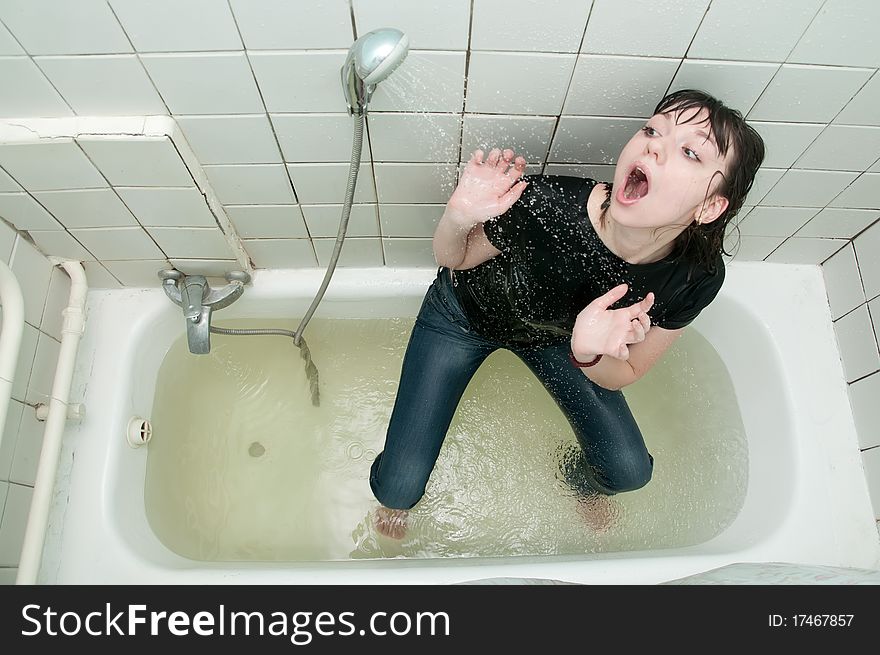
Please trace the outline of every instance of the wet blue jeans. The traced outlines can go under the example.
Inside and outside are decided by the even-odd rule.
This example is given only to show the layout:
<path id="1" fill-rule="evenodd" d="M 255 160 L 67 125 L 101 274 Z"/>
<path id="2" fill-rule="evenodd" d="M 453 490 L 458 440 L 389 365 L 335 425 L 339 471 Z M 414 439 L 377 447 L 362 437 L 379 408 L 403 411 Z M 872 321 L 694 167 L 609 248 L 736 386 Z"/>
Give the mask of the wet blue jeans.
<path id="1" fill-rule="evenodd" d="M 583 493 L 613 494 L 640 488 L 650 481 L 653 462 L 640 431 L 621 391 L 611 391 L 594 383 L 569 361 L 569 341 L 541 348 L 508 345 L 485 338 L 473 331 L 455 296 L 449 269 L 442 267 L 425 297 L 414 326 L 405 355 L 396 399 L 386 436 L 384 449 L 371 465 L 370 484 L 374 494 L 383 506 L 398 509 L 411 509 L 422 497 L 459 401 L 472 376 L 488 355 L 499 348 L 509 348 L 532 370 L 558 404 L 571 425 L 582 449 L 581 461 L 564 474 Z"/>

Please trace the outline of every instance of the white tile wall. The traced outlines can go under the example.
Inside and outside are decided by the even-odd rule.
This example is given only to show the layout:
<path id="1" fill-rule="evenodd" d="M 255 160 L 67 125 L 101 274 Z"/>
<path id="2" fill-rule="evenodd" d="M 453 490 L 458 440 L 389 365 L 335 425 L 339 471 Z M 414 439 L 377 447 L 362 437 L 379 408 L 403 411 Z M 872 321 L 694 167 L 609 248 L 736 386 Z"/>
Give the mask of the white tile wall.
<path id="1" fill-rule="evenodd" d="M 4 223 L 0 223 L 0 256 L 11 267 L 19 282 L 25 302 L 25 323 L 10 403 L 0 449 L 0 584 L 13 584 L 24 533 L 42 440 L 44 423 L 37 423 L 31 403 L 46 400 L 54 376 L 61 328 L 61 311 L 67 304 L 70 283 L 66 273 L 55 267 L 22 236 Z"/>
<path id="2" fill-rule="evenodd" d="M 155 285 L 155 271 L 171 263 L 188 272 L 220 273 L 239 267 L 199 189 L 204 174 L 257 267 L 314 267 L 326 264 L 334 242 L 347 177 L 352 129 L 339 86 L 339 70 L 353 37 L 385 25 L 404 29 L 410 37 L 409 57 L 374 93 L 354 210 L 341 265 L 432 266 L 431 234 L 457 179 L 458 163 L 478 147 L 511 146 L 528 158 L 530 171 L 610 177 L 620 149 L 666 92 L 691 85 L 714 93 L 747 116 L 764 137 L 769 151 L 746 203 L 756 207 L 724 241 L 738 258 L 822 265 L 875 505 L 880 516 L 880 455 L 874 414 L 880 362 L 876 337 L 880 328 L 880 56 L 875 36 L 880 7 L 874 0 L 737 1 L 493 0 L 316 0 L 307 4 L 278 0 L 161 0 L 148 6 L 138 0 L 4 0 L 0 5 L 0 89 L 15 89 L 0 101 L 0 119 L 159 114 L 175 118 L 185 137 L 107 138 L 90 132 L 23 145 L 0 138 L 0 218 L 28 233 L 36 247 L 0 220 L 0 252 L 26 286 L 27 323 L 14 391 L 13 423 L 25 423 L 22 401 L 44 387 L 60 328 L 58 313 L 67 293 L 66 275 L 50 266 L 40 252 L 83 259 L 91 287 Z M 15 460 L 7 441 L 0 453 L 0 489 L 12 510 L 0 522 L 0 566 L 14 566 L 27 485 L 7 482 Z M 22 454 L 17 471 L 26 482 L 29 458 Z M 178 146 L 193 147 L 192 162 Z"/>

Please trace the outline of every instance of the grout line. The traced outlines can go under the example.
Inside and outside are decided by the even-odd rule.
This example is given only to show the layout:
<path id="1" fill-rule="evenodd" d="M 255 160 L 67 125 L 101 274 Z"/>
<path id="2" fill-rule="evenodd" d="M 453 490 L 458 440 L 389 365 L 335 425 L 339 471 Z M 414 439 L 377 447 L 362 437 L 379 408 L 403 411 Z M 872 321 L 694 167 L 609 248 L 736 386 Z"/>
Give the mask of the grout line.
<path id="1" fill-rule="evenodd" d="M 299 205 L 299 200 L 287 164 L 274 123 L 266 105 L 262 89 L 256 77 L 249 55 L 249 51 L 245 46 L 238 22 L 229 0 L 226 1 L 235 26 L 238 36 L 242 43 L 242 49 L 260 99 L 264 113 L 251 115 L 265 116 L 273 136 L 283 171 L 288 181 L 291 192 L 293 196 L 294 204 Z M 313 253 L 318 262 L 317 254 L 308 229 L 308 224 L 303 220 Z M 236 228 L 236 236 L 244 251 L 243 239 Z M 257 269 L 250 254 L 245 250 L 252 266 Z M 234 224 L 229 218 L 231 226 L 235 229 Z M 224 207 L 224 204 L 218 199 L 219 204 Z M 203 168 L 205 166 L 199 162 Z"/>
<path id="2" fill-rule="evenodd" d="M 680 71 L 685 60 L 688 59 L 688 54 L 694 42 L 711 7 L 711 0 L 710 0 L 705 7 L 703 14 L 684 52 L 679 59 L 679 62 L 675 72 L 670 79 L 663 96 L 664 97 L 669 94 L 674 82 Z M 702 60 L 706 62 L 711 60 Z"/>
<path id="3" fill-rule="evenodd" d="M 552 116 L 555 120 L 549 137 L 547 150 L 543 162 L 541 162 L 541 174 L 545 173 L 550 157 L 556 137 L 561 119 L 563 115 L 570 116 L 574 114 L 564 114 L 564 110 L 574 77 L 581 59 L 582 50 L 585 40 L 590 19 L 597 0 L 592 1 L 584 26 L 583 32 L 577 49 L 574 53 L 574 63 L 558 114 Z"/>

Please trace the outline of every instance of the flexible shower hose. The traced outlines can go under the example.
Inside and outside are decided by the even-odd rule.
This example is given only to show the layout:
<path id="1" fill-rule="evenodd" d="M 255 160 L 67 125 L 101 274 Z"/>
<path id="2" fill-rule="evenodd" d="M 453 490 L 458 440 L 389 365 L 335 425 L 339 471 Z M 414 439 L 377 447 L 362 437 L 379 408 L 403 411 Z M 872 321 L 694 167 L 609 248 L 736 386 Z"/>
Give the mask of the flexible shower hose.
<path id="1" fill-rule="evenodd" d="M 235 336 L 244 335 L 277 335 L 292 337 L 295 345 L 300 348 L 302 357 L 305 361 L 306 374 L 309 381 L 313 406 L 318 406 L 320 402 L 319 395 L 318 372 L 302 334 L 305 328 L 323 297 L 335 269 L 344 241 L 354 196 L 361 159 L 364 124 L 364 113 L 354 113 L 354 134 L 349 174 L 345 198 L 336 241 L 330 262 L 319 290 L 302 320 L 296 332 L 282 329 L 267 328 L 263 329 L 238 329 L 210 327 L 212 333 Z"/>

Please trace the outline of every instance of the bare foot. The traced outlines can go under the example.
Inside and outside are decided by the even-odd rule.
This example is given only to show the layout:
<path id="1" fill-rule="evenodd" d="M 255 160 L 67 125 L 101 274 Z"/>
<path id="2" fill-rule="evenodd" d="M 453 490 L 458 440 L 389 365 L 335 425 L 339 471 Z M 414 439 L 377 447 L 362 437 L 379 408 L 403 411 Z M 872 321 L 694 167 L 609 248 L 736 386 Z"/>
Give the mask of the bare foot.
<path id="1" fill-rule="evenodd" d="M 611 497 L 603 494 L 591 494 L 587 496 L 583 496 L 578 499 L 577 511 L 582 517 L 588 526 L 595 532 L 600 534 L 606 532 L 614 523 L 619 513 L 619 507 Z"/>
<path id="2" fill-rule="evenodd" d="M 375 511 L 375 523 L 377 531 L 384 536 L 394 539 L 400 540 L 406 535 L 408 510 L 391 509 L 381 506 Z"/>

